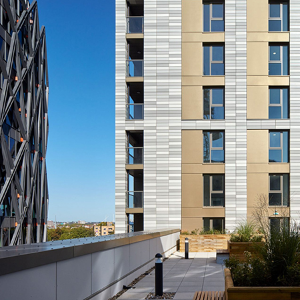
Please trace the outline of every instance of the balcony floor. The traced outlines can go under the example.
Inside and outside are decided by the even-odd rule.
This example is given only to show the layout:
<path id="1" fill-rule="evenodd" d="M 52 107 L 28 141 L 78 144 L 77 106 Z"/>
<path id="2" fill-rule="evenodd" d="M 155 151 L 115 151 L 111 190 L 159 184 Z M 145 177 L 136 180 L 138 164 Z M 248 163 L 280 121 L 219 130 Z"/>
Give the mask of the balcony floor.
<path id="1" fill-rule="evenodd" d="M 198 252 L 200 253 L 189 253 L 189 260 L 181 259 L 184 257 L 184 253 L 176 252 L 165 261 L 163 266 L 164 274 L 164 292 L 171 292 L 176 293 L 174 300 L 185 300 L 189 299 L 192 300 L 195 292 L 198 291 L 225 291 L 224 266 L 216 263 L 216 253 Z M 135 288 L 127 291 L 117 300 L 131 300 L 144 299 L 150 292 L 154 292 L 155 271 L 153 271 L 141 280 L 134 286 Z"/>

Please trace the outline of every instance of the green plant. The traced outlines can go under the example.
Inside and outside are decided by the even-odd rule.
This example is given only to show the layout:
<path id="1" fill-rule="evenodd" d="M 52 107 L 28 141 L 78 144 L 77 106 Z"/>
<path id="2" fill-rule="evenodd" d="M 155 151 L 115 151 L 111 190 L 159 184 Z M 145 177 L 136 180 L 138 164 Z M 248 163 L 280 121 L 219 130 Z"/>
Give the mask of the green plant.
<path id="1" fill-rule="evenodd" d="M 241 224 L 235 229 L 235 230 L 233 234 L 231 235 L 230 240 L 232 242 L 250 242 L 255 233 L 255 227 L 252 223 L 246 222 Z"/>
<path id="2" fill-rule="evenodd" d="M 188 235 L 191 234 L 187 231 L 181 231 L 181 235 Z"/>
<path id="3" fill-rule="evenodd" d="M 198 235 L 198 233 L 200 229 L 198 228 L 199 229 L 195 229 L 191 231 L 191 235 Z"/>

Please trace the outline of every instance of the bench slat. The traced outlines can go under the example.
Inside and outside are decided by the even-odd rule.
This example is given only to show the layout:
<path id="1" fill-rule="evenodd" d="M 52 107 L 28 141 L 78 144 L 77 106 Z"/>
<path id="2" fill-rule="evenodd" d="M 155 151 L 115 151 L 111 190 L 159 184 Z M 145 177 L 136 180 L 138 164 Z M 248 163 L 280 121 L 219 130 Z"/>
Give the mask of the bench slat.
<path id="1" fill-rule="evenodd" d="M 225 292 L 223 291 L 199 291 L 194 294 L 193 300 L 225 300 Z"/>

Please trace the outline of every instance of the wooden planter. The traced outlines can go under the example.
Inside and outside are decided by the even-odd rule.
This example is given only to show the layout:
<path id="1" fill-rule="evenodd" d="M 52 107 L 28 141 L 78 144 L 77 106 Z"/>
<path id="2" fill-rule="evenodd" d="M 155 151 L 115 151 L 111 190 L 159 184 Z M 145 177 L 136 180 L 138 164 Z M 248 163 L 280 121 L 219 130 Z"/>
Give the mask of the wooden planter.
<path id="1" fill-rule="evenodd" d="M 185 238 L 189 238 L 189 252 L 216 252 L 217 249 L 227 249 L 228 244 L 227 244 L 230 237 L 230 235 L 225 234 L 213 235 L 207 234 L 209 235 L 180 235 L 180 252 L 184 252 L 185 250 Z"/>
<path id="2" fill-rule="evenodd" d="M 232 280 L 231 273 L 229 269 L 225 269 L 225 294 L 226 300 L 254 300 L 252 299 L 259 300 L 293 300 L 300 299 L 300 287 L 235 287 Z"/>
<path id="3" fill-rule="evenodd" d="M 252 253 L 253 255 L 256 252 L 255 245 L 261 244 L 262 243 L 246 242 L 232 242 L 228 241 L 228 244 L 229 256 L 233 256 L 233 255 L 237 257 L 241 260 L 244 260 L 244 252 L 247 251 Z"/>

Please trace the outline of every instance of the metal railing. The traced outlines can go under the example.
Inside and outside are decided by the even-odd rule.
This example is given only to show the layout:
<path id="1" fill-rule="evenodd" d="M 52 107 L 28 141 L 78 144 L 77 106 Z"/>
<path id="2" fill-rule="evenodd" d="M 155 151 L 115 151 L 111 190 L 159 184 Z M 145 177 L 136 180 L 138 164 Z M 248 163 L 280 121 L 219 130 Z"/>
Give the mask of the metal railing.
<path id="1" fill-rule="evenodd" d="M 143 33 L 144 31 L 144 17 L 140 16 L 136 16 L 132 17 L 127 17 L 127 31 L 125 32 L 132 34 L 139 33 Z"/>
<path id="2" fill-rule="evenodd" d="M 127 104 L 126 108 L 127 114 L 126 113 L 126 118 L 130 120 L 140 119 L 144 119 L 144 104 L 142 103 L 136 103 L 138 104 L 130 103 L 132 104 Z"/>
<path id="3" fill-rule="evenodd" d="M 143 164 L 143 147 L 128 147 L 127 150 L 127 164 Z"/>
<path id="4" fill-rule="evenodd" d="M 145 61 L 136 59 L 134 60 L 127 60 L 127 64 L 126 73 L 127 77 L 143 77 L 144 73 L 144 62 Z"/>
<path id="5" fill-rule="evenodd" d="M 127 208 L 143 208 L 143 191 L 128 191 L 127 194 Z"/>

